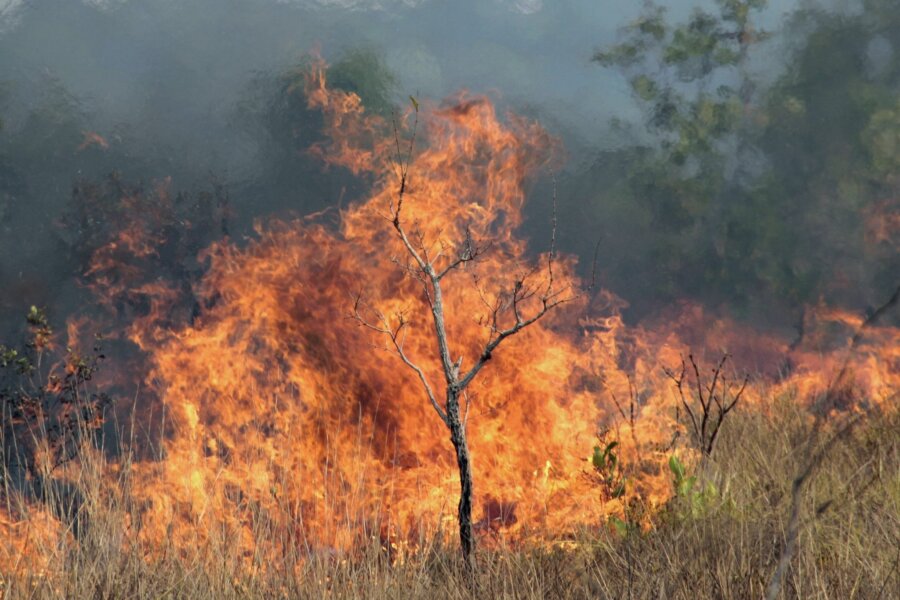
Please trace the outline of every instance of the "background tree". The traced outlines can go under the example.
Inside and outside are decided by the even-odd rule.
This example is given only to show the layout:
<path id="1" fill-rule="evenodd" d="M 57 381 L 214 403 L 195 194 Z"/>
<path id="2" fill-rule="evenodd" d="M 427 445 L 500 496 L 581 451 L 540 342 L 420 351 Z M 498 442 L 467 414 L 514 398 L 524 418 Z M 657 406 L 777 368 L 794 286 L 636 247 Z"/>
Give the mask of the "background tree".
<path id="1" fill-rule="evenodd" d="M 764 153 L 767 167 L 752 196 L 756 203 L 773 208 L 784 230 L 779 242 L 768 254 L 780 251 L 784 257 L 769 281 L 776 292 L 800 305 L 822 298 L 829 302 L 863 310 L 859 298 L 882 298 L 896 287 L 900 263 L 896 231 L 879 229 L 900 215 L 897 198 L 900 169 L 896 159 L 900 129 L 897 92 L 900 81 L 900 17 L 893 2 L 865 0 L 859 12 L 845 15 L 812 9 L 794 14 L 784 35 L 790 52 L 786 70 L 768 89 L 761 110 L 758 143 Z"/>
<path id="2" fill-rule="evenodd" d="M 618 70 L 628 79 L 632 94 L 644 114 L 647 142 L 624 152 L 627 175 L 618 192 L 626 194 L 629 214 L 616 215 L 611 221 L 624 221 L 645 234 L 639 238 L 649 246 L 641 251 L 638 273 L 652 272 L 656 287 L 652 291 L 670 299 L 688 294 L 708 297 L 741 296 L 747 278 L 739 249 L 733 247 L 734 230 L 727 210 L 740 202 L 754 150 L 747 135 L 750 107 L 758 87 L 749 74 L 750 50 L 768 35 L 754 27 L 753 19 L 765 5 L 765 0 L 717 0 L 718 14 L 697 9 L 686 23 L 673 25 L 666 22 L 666 9 L 648 2 L 641 17 L 623 30 L 624 42 L 594 54 L 594 62 Z"/>
<path id="3" fill-rule="evenodd" d="M 803 307 L 820 300 L 862 310 L 861 298 L 878 298 L 893 287 L 892 275 L 900 268 L 894 236 L 883 224 L 895 222 L 900 211 L 896 201 L 898 167 L 892 158 L 897 144 L 898 18 L 885 1 L 866 0 L 856 13 L 832 13 L 814 7 L 794 13 L 777 39 L 756 27 L 765 0 L 717 0 L 717 13 L 698 10 L 684 24 L 670 24 L 664 9 L 648 2 L 641 17 L 622 31 L 624 41 L 594 55 L 596 63 L 622 72 L 643 115 L 643 131 L 630 131 L 618 124 L 618 132 L 630 135 L 623 147 L 605 152 L 571 180 L 564 198 L 596 198 L 580 204 L 579 227 L 592 223 L 601 240 L 603 256 L 616 256 L 616 262 L 600 267 L 608 285 L 632 301 L 635 318 L 677 299 L 688 298 L 787 326 L 802 317 Z M 771 52 L 785 57 L 783 66 L 772 66 Z"/>

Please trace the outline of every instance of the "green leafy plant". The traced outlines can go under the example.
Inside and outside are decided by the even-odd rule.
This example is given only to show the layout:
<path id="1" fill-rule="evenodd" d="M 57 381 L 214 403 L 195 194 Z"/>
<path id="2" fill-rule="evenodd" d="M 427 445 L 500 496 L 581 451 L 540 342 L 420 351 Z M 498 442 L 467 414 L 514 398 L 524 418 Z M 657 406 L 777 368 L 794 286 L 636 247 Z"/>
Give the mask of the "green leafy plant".
<path id="1" fill-rule="evenodd" d="M 624 496 L 626 489 L 626 478 L 620 465 L 618 456 L 615 451 L 619 444 L 616 440 L 606 444 L 605 447 L 595 446 L 591 460 L 595 475 L 605 490 L 605 495 L 610 499 L 615 499 Z"/>
<path id="2" fill-rule="evenodd" d="M 624 519 L 614 515 L 609 517 L 608 522 L 614 532 L 624 538 L 635 533 L 640 531 L 640 524 L 626 515 Z"/>
<path id="3" fill-rule="evenodd" d="M 602 488 L 604 500 L 624 499 L 627 489 L 627 479 L 618 454 L 615 450 L 620 446 L 618 441 L 605 442 L 602 435 L 598 437 L 601 443 L 593 447 L 593 453 L 590 461 L 593 469 L 592 476 L 594 481 Z M 621 517 L 614 515 L 609 516 L 607 521 L 613 531 L 621 537 L 626 537 L 640 530 L 640 520 L 634 516 L 637 512 L 631 502 L 624 502 L 624 515 Z"/>
<path id="4" fill-rule="evenodd" d="M 673 484 L 675 495 L 673 502 L 675 514 L 682 518 L 696 518 L 707 514 L 719 499 L 719 493 L 717 487 L 711 483 L 701 486 L 698 481 L 696 475 L 688 475 L 685 466 L 677 456 L 673 454 L 669 459 L 668 465 L 673 475 Z"/>

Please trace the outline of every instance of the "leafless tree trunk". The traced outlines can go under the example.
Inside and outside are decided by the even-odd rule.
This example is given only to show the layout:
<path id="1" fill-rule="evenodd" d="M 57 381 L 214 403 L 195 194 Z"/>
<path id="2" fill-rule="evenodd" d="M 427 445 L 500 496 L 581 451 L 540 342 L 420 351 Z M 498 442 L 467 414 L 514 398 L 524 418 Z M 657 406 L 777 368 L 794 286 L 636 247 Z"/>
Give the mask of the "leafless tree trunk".
<path id="1" fill-rule="evenodd" d="M 455 449 L 460 481 L 460 497 L 458 505 L 458 519 L 460 542 L 463 555 L 469 560 L 475 545 L 472 520 L 473 477 L 464 421 L 460 418 L 459 397 L 459 391 L 448 385 L 447 394 L 447 408 L 448 424 L 451 434 L 451 441 Z"/>
<path id="2" fill-rule="evenodd" d="M 453 359 L 446 328 L 445 304 L 442 285 L 445 279 L 465 264 L 477 261 L 490 246 L 477 244 L 468 228 L 464 238 L 452 251 L 443 244 L 428 243 L 415 225 L 408 231 L 402 216 L 419 107 L 414 101 L 416 120 L 405 159 L 402 154 L 400 140 L 395 127 L 400 184 L 396 199 L 390 206 L 387 218 L 408 254 L 408 262 L 395 261 L 422 286 L 423 296 L 430 309 L 445 386 L 445 401 L 442 407 L 424 371 L 404 350 L 405 328 L 408 323 L 406 316 L 401 313 L 389 317 L 363 302 L 360 294 L 356 296 L 352 314 L 359 323 L 387 337 L 390 341 L 386 348 L 398 356 L 418 376 L 428 400 L 448 430 L 456 455 L 460 481 L 460 497 L 458 507 L 458 519 L 461 550 L 467 566 L 471 567 L 475 545 L 472 517 L 473 475 L 466 430 L 468 413 L 467 388 L 490 359 L 501 343 L 539 320 L 556 307 L 577 297 L 569 288 L 555 289 L 554 272 L 556 221 L 554 210 L 553 231 L 546 265 L 517 276 L 509 289 L 499 291 L 490 299 L 479 289 L 483 303 L 490 309 L 486 325 L 489 331 L 486 342 L 474 363 L 467 371 L 462 371 L 463 355 Z M 461 411 L 461 400 L 466 400 L 465 409 Z M 532 310 L 526 315 L 526 302 Z"/>

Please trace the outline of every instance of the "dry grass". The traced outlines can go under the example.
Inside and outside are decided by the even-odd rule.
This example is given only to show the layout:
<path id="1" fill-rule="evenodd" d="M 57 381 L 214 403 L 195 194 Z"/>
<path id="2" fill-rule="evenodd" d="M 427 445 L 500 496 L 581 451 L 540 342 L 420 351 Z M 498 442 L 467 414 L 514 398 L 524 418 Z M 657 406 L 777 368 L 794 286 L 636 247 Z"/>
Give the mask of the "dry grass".
<path id="1" fill-rule="evenodd" d="M 334 555 L 308 557 L 291 571 L 268 563 L 263 570 L 248 571 L 244 558 L 231 554 L 227 543 L 211 544 L 189 560 L 170 553 L 148 560 L 145 550 L 123 533 L 132 508 L 127 498 L 128 480 L 124 475 L 116 488 L 126 494 L 109 494 L 90 472 L 82 476 L 78 538 L 68 534 L 53 547 L 37 549 L 53 559 L 57 577 L 19 569 L 2 575 L 0 596 L 11 599 L 32 598 L 429 598 L 762 598 L 785 541 L 791 485 L 812 426 L 802 412 L 786 402 L 761 410 L 737 412 L 725 426 L 716 452 L 698 472 L 701 487 L 714 486 L 715 494 L 707 494 L 691 508 L 685 499 L 677 500 L 657 518 L 654 530 L 621 534 L 606 526 L 583 531 L 556 546 L 479 549 L 476 572 L 467 574 L 452 543 L 433 540 L 406 561 L 391 563 L 377 544 L 353 557 Z M 865 420 L 829 452 L 804 496 L 801 533 L 797 552 L 781 593 L 783 598 L 900 598 L 900 412 Z"/>

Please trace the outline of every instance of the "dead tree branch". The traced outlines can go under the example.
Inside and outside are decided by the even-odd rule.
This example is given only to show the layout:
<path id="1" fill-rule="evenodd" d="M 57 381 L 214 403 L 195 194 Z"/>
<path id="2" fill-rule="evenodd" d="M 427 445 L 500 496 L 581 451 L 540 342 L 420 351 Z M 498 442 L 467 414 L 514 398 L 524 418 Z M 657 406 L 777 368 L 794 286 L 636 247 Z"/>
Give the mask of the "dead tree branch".
<path id="1" fill-rule="evenodd" d="M 384 335 L 389 338 L 393 350 L 409 368 L 415 372 L 422 384 L 429 400 L 438 415 L 445 424 L 449 426 L 448 416 L 438 403 L 432 388 L 423 370 L 409 358 L 404 349 L 405 328 L 408 323 L 404 315 L 398 314 L 396 319 L 397 325 L 392 327 L 384 314 L 374 309 L 370 309 L 377 318 L 376 322 L 367 319 L 360 310 L 363 305 L 360 294 L 354 300 L 353 315 L 356 320 L 368 329 Z"/>
<path id="2" fill-rule="evenodd" d="M 726 352 L 713 370 L 710 383 L 706 384 L 703 379 L 700 368 L 692 354 L 688 355 L 690 371 L 682 358 L 680 371 L 676 373 L 669 369 L 664 369 L 667 376 L 673 381 L 678 392 L 681 404 L 689 418 L 694 440 L 704 456 L 709 456 L 713 451 L 719 432 L 726 417 L 735 407 L 741 398 L 749 382 L 749 376 L 745 376 L 739 385 L 732 382 L 724 371 L 729 356 Z M 692 383 L 688 380 L 693 375 L 694 397 L 687 389 Z"/>

